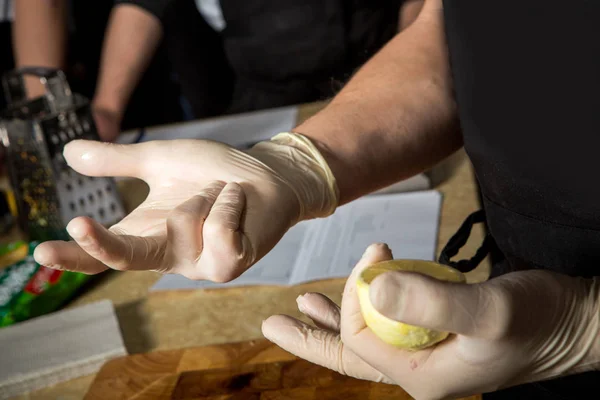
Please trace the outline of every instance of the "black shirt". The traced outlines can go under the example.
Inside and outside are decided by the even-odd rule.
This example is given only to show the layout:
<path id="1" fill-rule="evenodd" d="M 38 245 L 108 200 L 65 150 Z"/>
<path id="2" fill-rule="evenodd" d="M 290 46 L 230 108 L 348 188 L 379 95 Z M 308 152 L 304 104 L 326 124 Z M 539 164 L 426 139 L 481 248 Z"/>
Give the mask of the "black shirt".
<path id="1" fill-rule="evenodd" d="M 173 0 L 115 0 L 115 5 L 122 4 L 132 4 L 137 6 L 145 10 L 153 15 L 160 20 L 164 18 L 166 10 L 167 10 L 169 5 Z"/>
<path id="2" fill-rule="evenodd" d="M 470 0 L 445 0 L 444 5 L 446 33 L 465 147 L 473 163 L 481 189 L 489 229 L 506 261 L 494 267 L 494 276 L 515 269 L 544 268 L 575 276 L 592 277 L 600 272 L 600 188 L 596 182 L 600 166 L 600 28 L 600 2 L 583 0 L 561 1 L 551 0 L 490 1 Z M 513 388 L 483 396 L 492 399 L 552 399 L 589 398 L 582 391 L 594 393 L 600 388 L 599 372 L 592 372 Z"/>
<path id="3" fill-rule="evenodd" d="M 159 18 L 165 29 L 165 39 L 185 94 L 197 116 L 206 116 L 202 110 L 211 99 L 226 95 L 227 112 L 241 112 L 328 99 L 333 96 L 357 69 L 397 33 L 401 0 L 219 0 L 221 11 L 226 24 L 225 29 L 219 32 L 207 28 L 193 0 L 117 0 L 117 4 L 128 3 L 142 7 Z M 235 82 L 230 98 L 226 88 L 227 82 Z M 222 89 L 211 89 L 217 80 Z"/>
<path id="4" fill-rule="evenodd" d="M 503 251 L 517 268 L 522 264 L 553 269 L 573 275 L 591 276 L 597 273 L 600 262 L 600 188 L 595 181 L 600 168 L 600 41 L 600 2 L 580 0 L 569 1 L 527 0 L 517 2 L 482 2 L 474 0 L 445 1 L 447 37 L 458 105 L 466 149 L 474 165 L 484 199 L 490 230 Z"/>

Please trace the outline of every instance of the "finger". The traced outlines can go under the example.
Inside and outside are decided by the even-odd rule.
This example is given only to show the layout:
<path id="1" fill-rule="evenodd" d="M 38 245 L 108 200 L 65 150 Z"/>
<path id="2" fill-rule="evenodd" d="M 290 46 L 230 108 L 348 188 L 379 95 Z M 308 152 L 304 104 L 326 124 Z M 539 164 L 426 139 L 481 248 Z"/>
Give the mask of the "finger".
<path id="1" fill-rule="evenodd" d="M 169 272 L 164 263 L 166 243 L 166 238 L 159 236 L 152 236 L 142 237 L 119 234 L 110 231 L 88 217 L 79 217 L 72 220 L 67 226 L 67 230 L 71 236 L 84 251 L 92 257 L 109 267 L 118 270 L 155 270 L 159 272 Z"/>
<path id="2" fill-rule="evenodd" d="M 299 357 L 342 374 L 357 378 L 380 382 L 392 383 L 389 379 L 365 363 L 353 353 L 347 350 L 341 341 L 339 335 L 329 331 L 312 327 L 288 316 L 276 315 L 269 318 L 263 322 L 262 331 L 265 337 L 285 350 Z"/>
<path id="3" fill-rule="evenodd" d="M 337 333 L 340 331 L 340 307 L 337 305 L 327 297 L 318 293 L 308 293 L 297 298 L 298 309 L 312 320 L 317 327 Z"/>
<path id="4" fill-rule="evenodd" d="M 341 328 L 342 337 L 347 335 L 351 336 L 366 328 L 365 324 L 358 301 L 355 282 L 362 271 L 371 265 L 378 262 L 389 260 L 393 258 L 391 251 L 386 244 L 373 244 L 367 248 L 363 256 L 356 265 L 346 283 L 342 299 L 342 310 L 341 317 L 342 321 Z"/>
<path id="5" fill-rule="evenodd" d="M 227 282 L 242 274 L 255 258 L 253 249 L 246 235 L 239 229 L 242 217 L 246 204 L 246 199 L 242 187 L 236 183 L 228 183 L 219 194 L 208 216 L 205 221 L 202 233 L 204 246 L 199 262 L 200 272 L 208 279 L 215 282 Z"/>
<path id="6" fill-rule="evenodd" d="M 89 176 L 111 176 L 143 178 L 145 174 L 146 160 L 151 144 L 147 143 L 128 145 L 124 145 L 94 141 L 82 140 L 75 140 L 68 143 L 64 148 L 63 154 L 69 166 L 80 173 Z"/>
<path id="7" fill-rule="evenodd" d="M 388 317 L 402 322 L 431 329 L 456 333 L 471 336 L 485 335 L 494 324 L 486 310 L 493 310 L 493 305 L 487 291 L 481 289 L 481 285 L 472 285 L 444 282 L 430 277 L 415 273 L 399 272 L 389 272 L 378 276 L 370 284 L 369 292 L 371 301 L 376 310 Z"/>
<path id="8" fill-rule="evenodd" d="M 389 260 L 393 258 L 391 251 L 385 244 L 374 244 L 369 246 L 347 280 L 342 299 L 341 318 L 341 337 L 347 347 L 365 362 L 388 376 L 393 377 L 410 372 L 415 364 L 419 364 L 424 352 L 415 355 L 388 345 L 382 341 L 366 326 L 360 307 L 356 289 L 356 280 L 360 273 L 369 266 L 377 262 Z"/>
<path id="9" fill-rule="evenodd" d="M 37 263 L 46 267 L 59 270 L 68 270 L 88 274 L 96 274 L 104 271 L 108 269 L 104 264 L 90 256 L 78 246 L 76 242 L 53 241 L 49 241 L 40 244 L 35 248 L 33 256 Z"/>
<path id="10" fill-rule="evenodd" d="M 190 279 L 204 279 L 199 268 L 195 268 L 203 248 L 203 243 L 202 232 L 205 221 L 219 194 L 226 185 L 224 182 L 217 181 L 208 185 L 197 195 L 188 200 L 171 211 L 167 219 L 168 253 L 167 257 L 170 263 L 174 265 L 172 272 L 180 273 Z"/>

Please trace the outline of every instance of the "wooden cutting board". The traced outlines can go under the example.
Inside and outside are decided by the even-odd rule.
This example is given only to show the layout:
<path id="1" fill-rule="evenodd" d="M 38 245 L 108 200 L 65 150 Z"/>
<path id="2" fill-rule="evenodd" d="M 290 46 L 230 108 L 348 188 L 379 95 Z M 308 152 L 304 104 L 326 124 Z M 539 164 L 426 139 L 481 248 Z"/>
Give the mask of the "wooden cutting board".
<path id="1" fill-rule="evenodd" d="M 127 356 L 107 362 L 99 372 L 84 400 L 232 400 L 242 399 L 246 400 L 311 399 L 326 400 L 330 399 L 409 400 L 410 396 L 397 386 L 381 384 L 358 380 L 344 376 L 296 357 L 265 340 L 246 342 L 150 353 Z M 480 396 L 473 396 L 468 400 L 479 400 Z"/>

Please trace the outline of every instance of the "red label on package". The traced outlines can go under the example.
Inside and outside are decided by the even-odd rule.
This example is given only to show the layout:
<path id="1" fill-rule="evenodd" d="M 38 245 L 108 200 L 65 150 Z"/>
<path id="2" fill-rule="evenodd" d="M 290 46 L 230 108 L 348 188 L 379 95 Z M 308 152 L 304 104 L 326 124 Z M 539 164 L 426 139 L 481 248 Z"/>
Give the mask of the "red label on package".
<path id="1" fill-rule="evenodd" d="M 63 271 L 51 269 L 43 266 L 40 267 L 36 274 L 32 277 L 27 285 L 24 290 L 32 294 L 38 295 L 42 293 L 48 286 L 54 283 L 59 279 L 63 272 Z"/>

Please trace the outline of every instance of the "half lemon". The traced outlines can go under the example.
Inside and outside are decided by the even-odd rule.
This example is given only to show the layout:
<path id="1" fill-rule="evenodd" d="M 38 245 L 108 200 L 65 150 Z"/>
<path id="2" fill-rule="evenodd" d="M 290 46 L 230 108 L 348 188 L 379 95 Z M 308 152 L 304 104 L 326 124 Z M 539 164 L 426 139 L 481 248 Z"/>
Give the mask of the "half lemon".
<path id="1" fill-rule="evenodd" d="M 440 342 L 448 337 L 449 332 L 442 332 L 402 323 L 386 317 L 377 311 L 370 302 L 369 289 L 370 283 L 380 274 L 391 271 L 403 271 L 420 273 L 440 280 L 459 283 L 466 283 L 465 275 L 453 268 L 433 262 L 421 260 L 391 260 L 374 264 L 366 268 L 359 276 L 357 280 L 357 291 L 362 314 L 368 327 L 383 341 L 393 346 L 409 350 L 415 351 L 424 349 Z"/>

